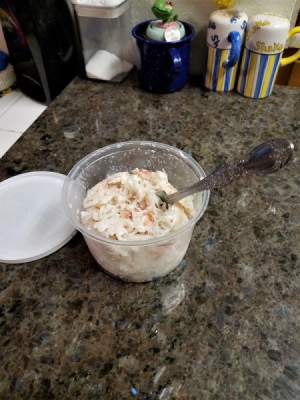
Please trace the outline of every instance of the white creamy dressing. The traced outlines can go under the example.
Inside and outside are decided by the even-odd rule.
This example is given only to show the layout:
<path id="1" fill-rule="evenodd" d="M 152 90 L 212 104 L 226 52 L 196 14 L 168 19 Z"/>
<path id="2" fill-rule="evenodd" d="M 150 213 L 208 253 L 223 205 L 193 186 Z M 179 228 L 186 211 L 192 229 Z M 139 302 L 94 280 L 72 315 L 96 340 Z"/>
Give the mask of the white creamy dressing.
<path id="1" fill-rule="evenodd" d="M 175 193 L 176 189 L 169 183 L 167 174 L 163 171 L 152 171 L 141 169 L 135 169 L 131 172 L 120 172 L 112 175 L 97 184 L 88 191 L 83 203 L 84 210 L 81 213 L 82 224 L 89 230 L 111 239 L 124 240 L 144 240 L 162 236 L 175 231 L 188 222 L 195 212 L 191 196 L 183 199 L 171 206 L 167 207 L 161 207 L 156 192 L 163 189 L 167 194 Z"/>

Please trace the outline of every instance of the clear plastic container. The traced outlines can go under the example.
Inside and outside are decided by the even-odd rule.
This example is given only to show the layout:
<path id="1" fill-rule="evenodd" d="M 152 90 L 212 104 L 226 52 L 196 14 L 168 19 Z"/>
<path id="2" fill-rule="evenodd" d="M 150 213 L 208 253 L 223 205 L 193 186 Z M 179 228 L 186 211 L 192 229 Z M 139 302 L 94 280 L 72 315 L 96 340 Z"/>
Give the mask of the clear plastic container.
<path id="1" fill-rule="evenodd" d="M 86 75 L 88 78 L 116 82 L 122 81 L 133 67 L 135 61 L 134 54 L 134 49 L 131 34 L 131 13 L 130 0 L 71 0 L 77 16 Z"/>
<path id="2" fill-rule="evenodd" d="M 82 234 L 91 252 L 98 263 L 107 273 L 123 280 L 133 282 L 146 282 L 166 275 L 180 264 L 188 248 L 195 224 L 201 217 L 207 208 L 209 197 L 209 191 L 197 193 L 194 198 L 195 215 L 186 224 L 176 231 L 161 237 L 146 240 L 132 241 L 120 241 L 108 239 L 95 234 L 82 226 L 80 219 L 80 213 L 83 208 L 83 201 L 88 190 L 100 181 L 117 172 L 130 171 L 136 168 L 155 170 L 165 170 L 171 183 L 178 189 L 196 182 L 206 176 L 203 170 L 194 159 L 184 152 L 171 146 L 161 143 L 146 141 L 129 141 L 108 146 L 91 153 L 77 163 L 69 173 L 63 187 L 63 203 L 64 209 L 71 222 Z"/>

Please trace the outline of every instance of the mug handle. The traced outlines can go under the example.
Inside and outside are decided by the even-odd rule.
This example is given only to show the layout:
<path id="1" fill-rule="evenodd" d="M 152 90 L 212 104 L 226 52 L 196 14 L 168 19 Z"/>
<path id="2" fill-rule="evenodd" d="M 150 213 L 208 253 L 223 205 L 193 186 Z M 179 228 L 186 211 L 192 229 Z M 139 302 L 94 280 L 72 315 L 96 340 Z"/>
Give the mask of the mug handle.
<path id="1" fill-rule="evenodd" d="M 179 73 L 182 67 L 182 61 L 179 50 L 175 48 L 171 48 L 168 50 L 171 58 L 171 67 L 167 76 L 170 77 L 175 73 Z"/>
<path id="2" fill-rule="evenodd" d="M 300 51 L 299 49 L 296 53 L 288 57 L 282 58 L 281 57 L 280 66 L 285 66 L 293 62 L 297 61 L 300 57 Z M 288 40 L 297 33 L 300 33 L 300 26 L 297 26 L 289 31 Z"/>
<path id="3" fill-rule="evenodd" d="M 233 31 L 229 33 L 228 37 L 228 41 L 232 43 L 232 44 L 229 55 L 228 60 L 224 61 L 222 65 L 226 69 L 234 66 L 237 62 L 239 58 L 241 49 L 241 37 L 240 33 L 236 31 Z"/>

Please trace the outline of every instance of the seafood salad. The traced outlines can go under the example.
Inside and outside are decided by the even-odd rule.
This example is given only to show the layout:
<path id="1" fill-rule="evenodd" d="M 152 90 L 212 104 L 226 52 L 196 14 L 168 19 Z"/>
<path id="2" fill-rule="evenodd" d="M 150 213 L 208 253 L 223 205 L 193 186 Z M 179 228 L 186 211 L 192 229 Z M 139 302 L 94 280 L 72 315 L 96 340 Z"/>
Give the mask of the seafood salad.
<path id="1" fill-rule="evenodd" d="M 188 222 L 188 221 L 195 213 L 192 197 L 187 197 L 168 207 L 162 207 L 156 192 L 162 190 L 170 194 L 176 191 L 169 181 L 166 172 L 162 171 L 153 171 L 137 168 L 129 172 L 119 172 L 109 176 L 105 179 L 98 183 L 88 191 L 83 203 L 83 211 L 81 211 L 81 221 L 84 226 L 95 233 L 110 239 L 123 240 L 129 241 L 136 240 L 145 240 L 162 236 L 175 231 Z"/>

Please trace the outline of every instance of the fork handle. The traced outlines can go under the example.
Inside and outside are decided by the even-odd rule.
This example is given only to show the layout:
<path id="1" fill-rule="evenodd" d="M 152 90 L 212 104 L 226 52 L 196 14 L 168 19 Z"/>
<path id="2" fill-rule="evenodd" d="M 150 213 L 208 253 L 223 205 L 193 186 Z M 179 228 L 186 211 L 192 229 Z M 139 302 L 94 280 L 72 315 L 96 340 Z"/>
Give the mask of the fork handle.
<path id="1" fill-rule="evenodd" d="M 221 188 L 229 184 L 234 180 L 236 180 L 247 174 L 247 172 L 241 164 L 232 164 L 219 167 L 211 174 L 207 176 L 198 182 L 174 193 L 168 196 L 168 200 L 172 203 L 175 203 L 183 198 L 200 191 L 208 190 L 217 189 Z"/>
<path id="2" fill-rule="evenodd" d="M 280 138 L 275 138 L 261 144 L 254 149 L 244 158 L 232 164 L 223 166 L 217 169 L 211 174 L 195 184 L 168 196 L 168 201 L 173 203 L 187 196 L 199 191 L 221 188 L 238 179 L 244 176 L 262 174 L 264 175 L 276 172 L 287 164 L 292 157 L 294 146 L 292 142 L 286 139 Z"/>

